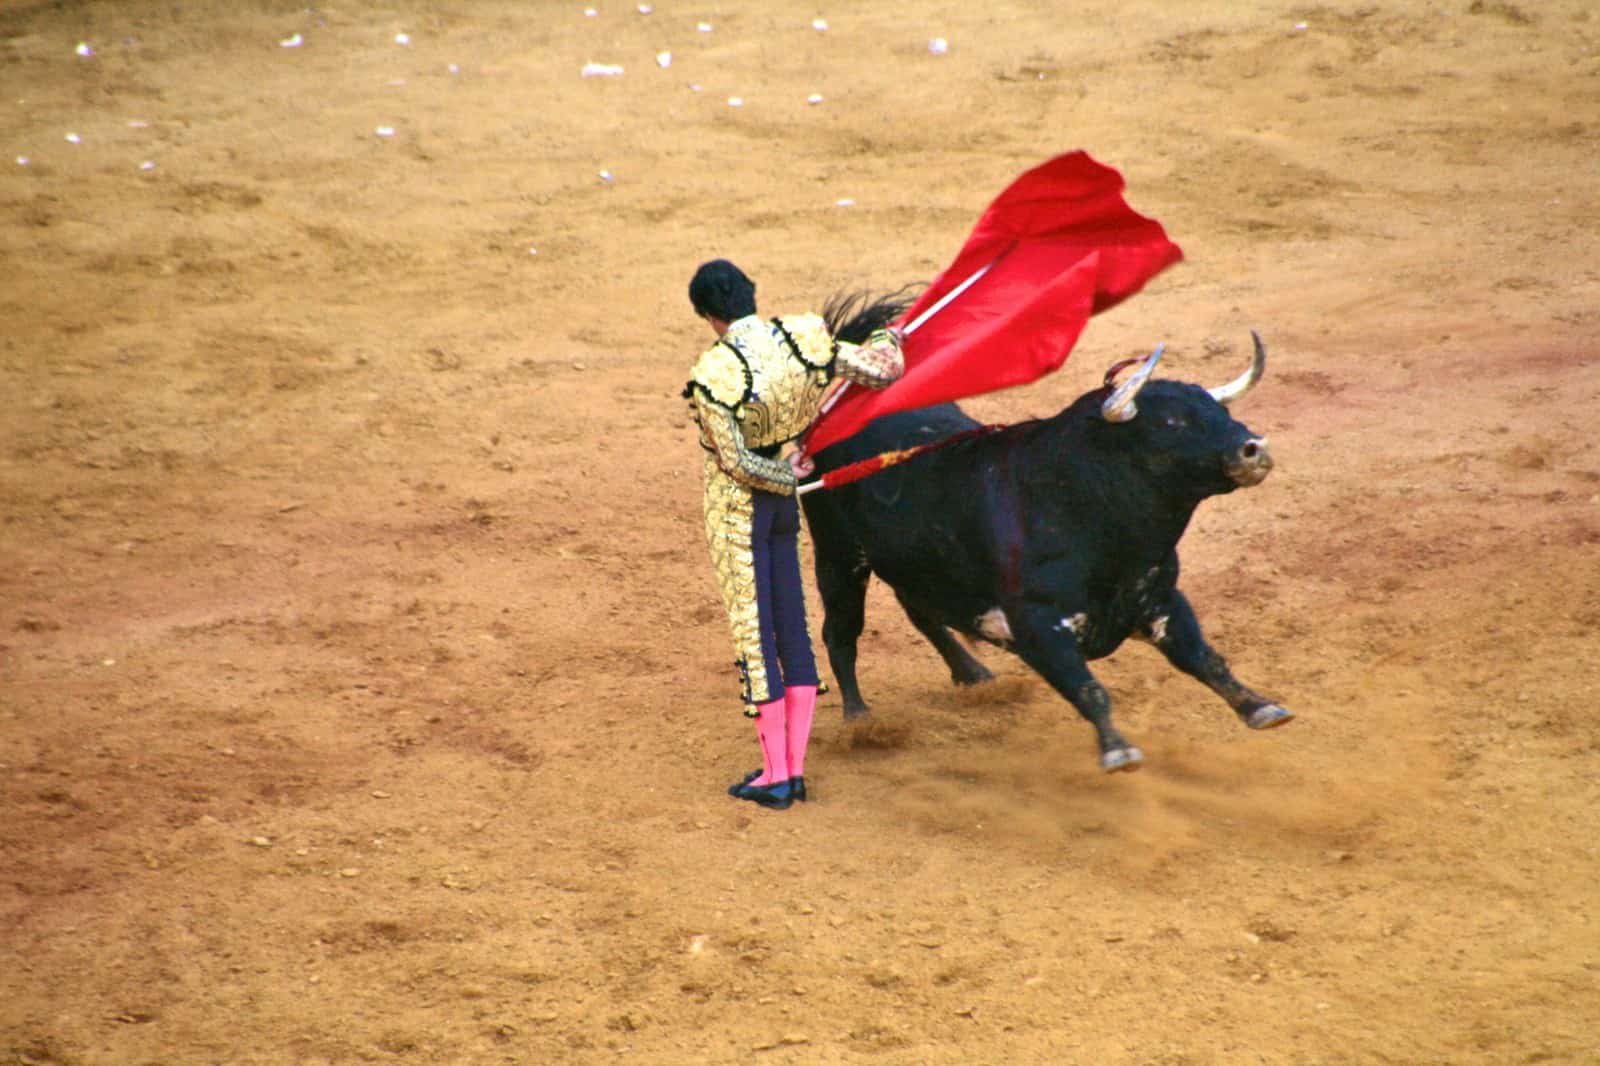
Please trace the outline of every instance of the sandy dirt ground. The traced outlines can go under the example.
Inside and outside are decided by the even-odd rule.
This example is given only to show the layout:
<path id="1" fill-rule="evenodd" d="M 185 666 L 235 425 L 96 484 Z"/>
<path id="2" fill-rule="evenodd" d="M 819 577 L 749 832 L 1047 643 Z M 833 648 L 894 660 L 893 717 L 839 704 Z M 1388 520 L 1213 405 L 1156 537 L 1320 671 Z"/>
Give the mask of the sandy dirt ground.
<path id="1" fill-rule="evenodd" d="M 61 1066 L 401 1063 L 1321 1064 L 1325 1063 L 1600 1063 L 1600 14 L 1588 0 L 845 3 L 559 3 L 9 2 L 0 19 L 0 1063 Z M 1215 386 L 1243 369 L 1253 326 L 1269 344 L 1269 374 L 1237 412 L 1271 440 L 1279 467 L 1262 486 L 1205 504 L 1184 542 L 1185 588 L 1241 677 L 1299 712 L 1292 727 L 1258 735 L 1142 645 L 1097 664 L 1145 770 L 1101 775 L 1088 726 L 1013 658 L 985 650 L 995 683 L 959 692 L 881 587 L 872 591 L 861 669 L 874 716 L 851 725 L 823 698 L 804 807 L 766 813 L 723 792 L 757 758 L 699 525 L 698 452 L 677 391 L 708 335 L 684 297 L 695 264 L 727 254 L 758 278 L 764 311 L 812 309 L 839 287 L 927 281 L 947 263 L 988 201 L 1023 169 L 1075 147 L 1123 170 L 1131 204 L 1163 221 L 1188 258 L 1092 325 L 1059 374 L 969 406 L 994 422 L 1054 413 L 1122 358 L 1168 342 L 1163 374 Z"/>

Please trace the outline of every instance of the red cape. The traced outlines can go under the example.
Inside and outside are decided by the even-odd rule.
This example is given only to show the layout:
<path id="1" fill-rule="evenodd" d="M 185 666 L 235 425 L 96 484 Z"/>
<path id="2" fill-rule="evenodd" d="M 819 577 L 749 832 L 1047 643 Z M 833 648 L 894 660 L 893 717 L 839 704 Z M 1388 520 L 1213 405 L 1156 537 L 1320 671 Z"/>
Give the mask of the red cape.
<path id="1" fill-rule="evenodd" d="M 1059 156 L 1021 175 L 986 210 L 956 258 L 896 324 L 904 327 L 987 265 L 986 273 L 905 339 L 906 373 L 883 391 L 851 387 L 810 429 L 803 446 L 812 455 L 885 414 L 959 399 L 1036 380 L 1061 366 L 1091 315 L 1118 304 L 1183 255 L 1158 222 L 1132 211 L 1121 195 L 1125 183 L 1119 173 L 1078 151 Z"/>

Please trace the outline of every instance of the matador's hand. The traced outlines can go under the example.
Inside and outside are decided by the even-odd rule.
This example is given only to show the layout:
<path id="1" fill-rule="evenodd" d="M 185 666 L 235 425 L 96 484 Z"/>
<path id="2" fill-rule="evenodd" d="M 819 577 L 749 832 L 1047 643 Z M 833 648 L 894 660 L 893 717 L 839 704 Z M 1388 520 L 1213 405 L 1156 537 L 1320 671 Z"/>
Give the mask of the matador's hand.
<path id="1" fill-rule="evenodd" d="M 799 451 L 791 451 L 786 457 L 789 465 L 798 480 L 810 476 L 815 470 L 815 465 L 811 458 Z"/>

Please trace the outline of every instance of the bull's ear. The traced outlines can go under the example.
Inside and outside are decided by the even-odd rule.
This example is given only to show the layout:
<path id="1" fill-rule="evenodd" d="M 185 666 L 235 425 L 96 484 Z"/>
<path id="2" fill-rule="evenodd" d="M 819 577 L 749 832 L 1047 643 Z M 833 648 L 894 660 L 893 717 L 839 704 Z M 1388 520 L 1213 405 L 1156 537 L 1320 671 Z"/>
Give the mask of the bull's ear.
<path id="1" fill-rule="evenodd" d="M 1137 413 L 1135 398 L 1152 374 L 1164 351 L 1165 343 L 1161 343 L 1138 367 L 1130 378 L 1116 389 L 1101 405 L 1102 418 L 1112 422 L 1125 422 L 1134 418 Z M 1114 369 L 1107 375 L 1109 379 L 1119 368 Z"/>

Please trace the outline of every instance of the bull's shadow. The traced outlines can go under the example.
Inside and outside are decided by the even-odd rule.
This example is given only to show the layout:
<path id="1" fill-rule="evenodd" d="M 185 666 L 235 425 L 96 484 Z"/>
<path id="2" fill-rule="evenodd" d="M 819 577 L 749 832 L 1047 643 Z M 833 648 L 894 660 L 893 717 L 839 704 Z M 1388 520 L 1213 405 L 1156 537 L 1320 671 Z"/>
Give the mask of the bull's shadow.
<path id="1" fill-rule="evenodd" d="M 1089 670 L 1087 662 L 1110 655 L 1129 637 L 1152 642 L 1176 668 L 1209 686 L 1251 729 L 1267 729 L 1291 721 L 1293 713 L 1240 683 L 1204 636 L 1190 603 L 1180 590 L 1177 546 L 1197 506 L 1206 498 L 1261 483 L 1273 466 L 1265 441 L 1231 416 L 1227 406 L 1253 388 L 1264 372 L 1265 348 L 1255 334 L 1252 364 L 1237 380 L 1216 388 L 1151 378 L 1160 350 L 1141 362 L 1120 386 L 1113 379 L 1128 363 L 1111 368 L 1102 387 L 1088 392 L 1055 416 L 987 431 L 953 404 L 887 415 L 814 456 L 819 474 L 900 449 L 945 442 L 866 478 L 803 496 L 824 615 L 823 639 L 848 720 L 868 712 L 855 672 L 868 583 L 873 574 L 889 585 L 908 617 L 944 659 L 957 685 L 993 678 L 955 634 L 1009 649 L 1042 676 L 1095 727 L 1104 770 L 1135 770 L 1144 758 L 1112 725 L 1110 696 Z M 905 310 L 899 294 L 875 301 L 850 293 L 830 301 L 823 313 L 837 338 L 858 341 Z"/>

